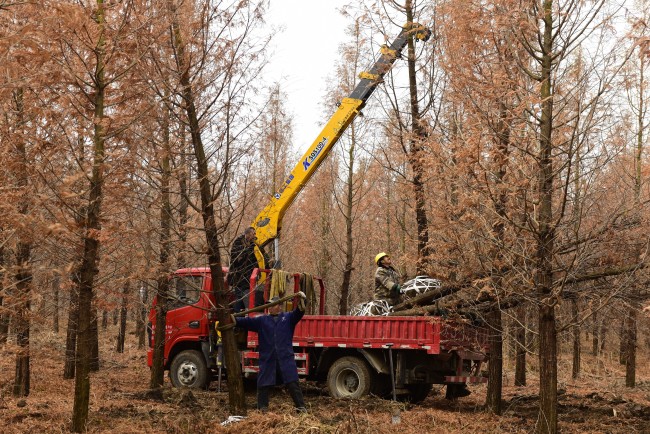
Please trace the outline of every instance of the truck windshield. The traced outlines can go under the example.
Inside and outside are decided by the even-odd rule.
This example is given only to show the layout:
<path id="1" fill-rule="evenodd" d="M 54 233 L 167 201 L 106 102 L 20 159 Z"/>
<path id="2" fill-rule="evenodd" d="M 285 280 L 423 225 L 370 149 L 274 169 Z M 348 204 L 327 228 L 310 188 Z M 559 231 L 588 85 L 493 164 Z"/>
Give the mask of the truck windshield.
<path id="1" fill-rule="evenodd" d="M 203 282 L 203 276 L 189 276 L 174 276 L 170 282 L 170 292 L 171 296 L 169 309 L 174 309 L 185 306 L 194 304 L 199 300 Z"/>

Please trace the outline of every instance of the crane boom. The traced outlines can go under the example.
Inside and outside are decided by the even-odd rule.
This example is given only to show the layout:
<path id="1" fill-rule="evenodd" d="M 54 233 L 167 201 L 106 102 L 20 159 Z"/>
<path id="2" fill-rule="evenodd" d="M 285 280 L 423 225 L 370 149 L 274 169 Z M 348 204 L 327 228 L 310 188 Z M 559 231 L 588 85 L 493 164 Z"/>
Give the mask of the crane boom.
<path id="1" fill-rule="evenodd" d="M 424 41 L 428 40 L 431 34 L 430 30 L 423 26 L 415 23 L 411 23 L 404 26 L 399 34 L 390 46 L 382 45 L 381 54 L 370 70 L 359 75 L 361 79 L 353 91 L 339 103 L 338 107 L 318 136 L 265 207 L 254 220 L 252 226 L 257 230 L 257 244 L 262 247 L 279 236 L 283 217 L 286 211 L 329 153 L 337 141 L 359 113 L 383 77 L 392 67 L 411 37 Z M 259 260 L 262 255 L 257 251 Z"/>

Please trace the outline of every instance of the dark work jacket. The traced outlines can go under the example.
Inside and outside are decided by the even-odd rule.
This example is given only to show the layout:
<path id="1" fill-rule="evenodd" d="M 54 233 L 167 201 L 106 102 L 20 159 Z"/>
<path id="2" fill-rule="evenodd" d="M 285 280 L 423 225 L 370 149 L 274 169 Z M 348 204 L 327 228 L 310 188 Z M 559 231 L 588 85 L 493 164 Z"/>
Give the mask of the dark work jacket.
<path id="1" fill-rule="evenodd" d="M 281 371 L 281 383 L 285 384 L 298 380 L 297 366 L 295 362 L 292 343 L 295 327 L 305 313 L 297 308 L 291 312 L 283 312 L 276 316 L 268 315 L 263 315 L 252 317 L 236 318 L 236 326 L 258 333 L 259 345 L 259 374 L 257 380 L 258 387 L 271 386 L 276 384 L 276 372 Z"/>
<path id="2" fill-rule="evenodd" d="M 375 277 L 375 283 L 374 300 L 386 300 L 392 307 L 400 302 L 400 295 L 397 288 L 399 283 L 400 277 L 399 273 L 392 267 L 379 266 L 376 270 Z"/>
<path id="3" fill-rule="evenodd" d="M 230 254 L 230 262 L 227 280 L 230 287 L 246 289 L 249 287 L 249 282 L 252 272 L 257 266 L 257 260 L 254 251 L 254 243 L 245 244 L 245 235 L 243 234 L 234 240 Z"/>

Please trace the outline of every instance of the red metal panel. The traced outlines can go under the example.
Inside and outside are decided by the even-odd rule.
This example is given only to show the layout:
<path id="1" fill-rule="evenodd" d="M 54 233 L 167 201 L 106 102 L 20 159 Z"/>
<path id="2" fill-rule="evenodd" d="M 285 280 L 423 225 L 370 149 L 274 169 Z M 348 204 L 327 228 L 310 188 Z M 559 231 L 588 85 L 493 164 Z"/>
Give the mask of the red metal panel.
<path id="1" fill-rule="evenodd" d="M 431 354 L 438 354 L 459 349 L 473 349 L 477 351 L 486 349 L 487 339 L 485 332 L 469 324 L 447 321 L 437 317 L 387 317 L 383 316 L 371 317 L 319 315 L 306 315 L 297 325 L 293 341 L 295 346 L 358 348 L 386 348 L 389 343 L 393 349 L 422 349 Z M 257 333 L 250 332 L 248 338 L 249 346 L 253 347 L 257 345 Z"/>
<path id="2" fill-rule="evenodd" d="M 444 379 L 445 383 L 488 383 L 488 377 L 467 376 L 445 376 Z"/>
<path id="3" fill-rule="evenodd" d="M 440 354 L 440 323 L 437 317 L 373 317 L 314 315 L 304 317 L 295 329 L 294 340 L 298 345 L 310 346 L 366 348 L 380 348 L 392 343 L 393 348 L 413 348 L 424 349 L 431 354 Z"/>

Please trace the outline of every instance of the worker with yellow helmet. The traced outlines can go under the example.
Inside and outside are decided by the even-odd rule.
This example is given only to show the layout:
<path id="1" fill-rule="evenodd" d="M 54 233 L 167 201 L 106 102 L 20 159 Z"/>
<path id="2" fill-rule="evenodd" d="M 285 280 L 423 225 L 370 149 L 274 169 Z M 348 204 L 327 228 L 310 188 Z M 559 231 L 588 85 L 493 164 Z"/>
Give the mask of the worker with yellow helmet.
<path id="1" fill-rule="evenodd" d="M 385 300 L 391 307 L 399 303 L 401 299 L 400 289 L 401 289 L 400 283 L 401 277 L 397 271 L 392 266 L 391 258 L 387 253 L 381 252 L 375 256 L 375 262 L 377 266 L 375 274 L 375 281 L 374 300 Z"/>

